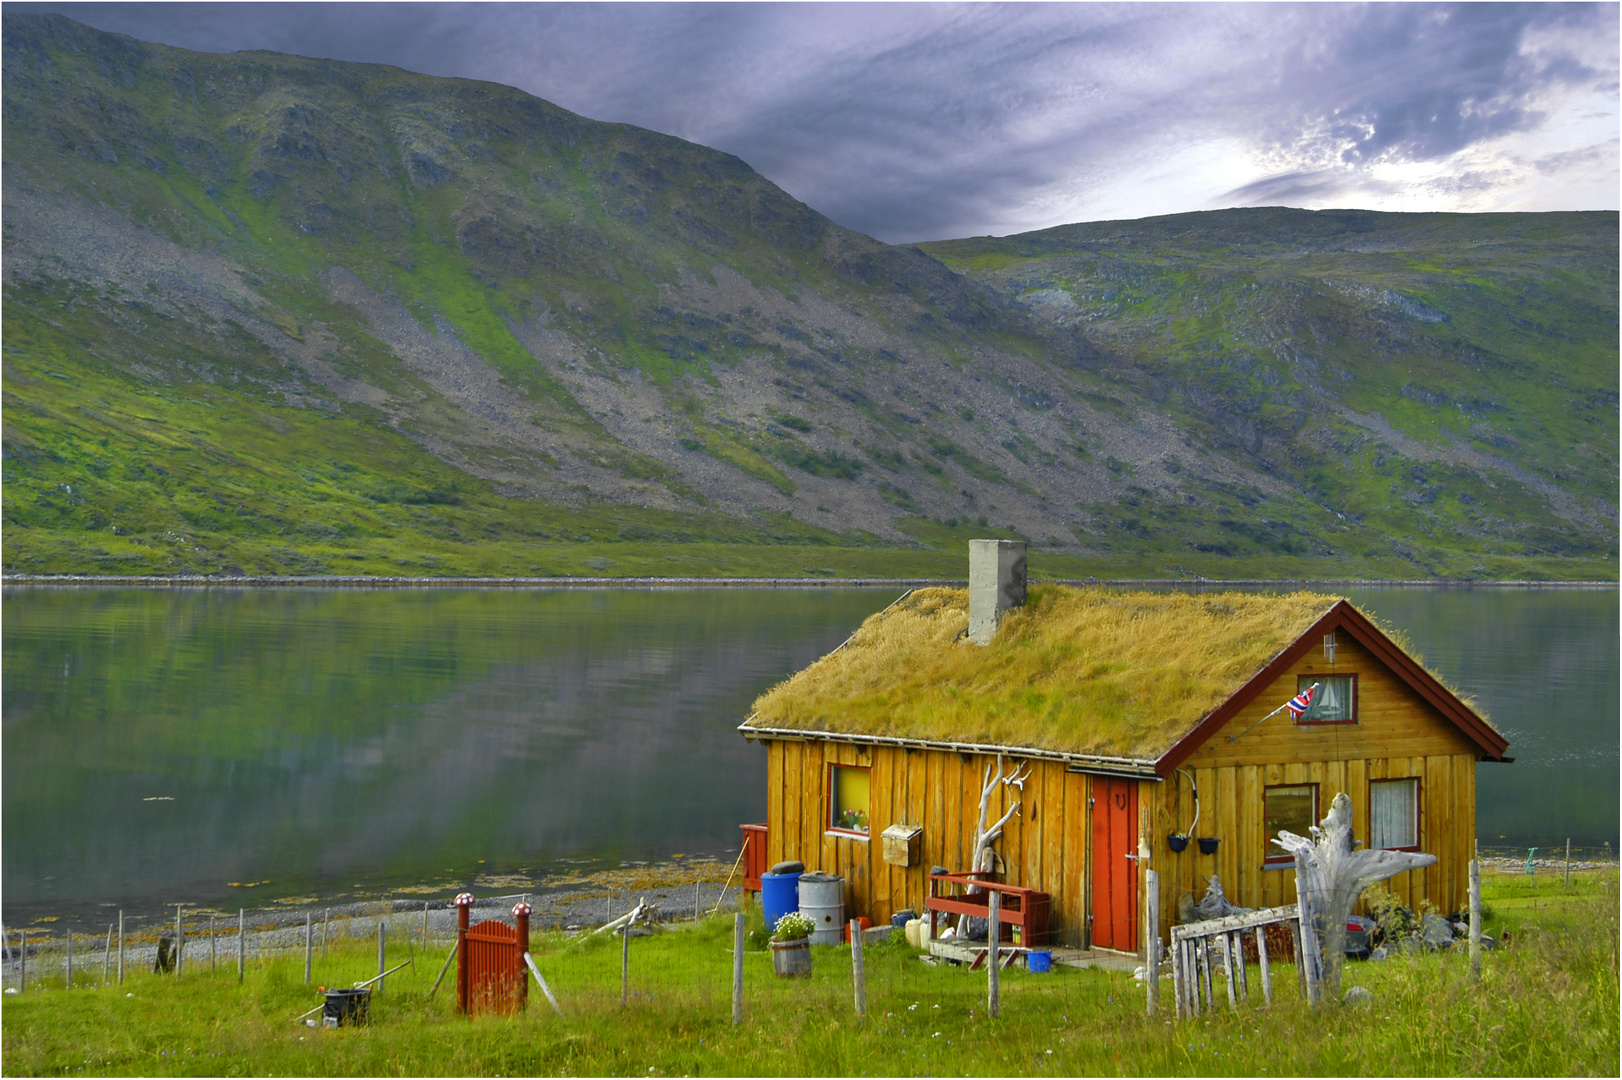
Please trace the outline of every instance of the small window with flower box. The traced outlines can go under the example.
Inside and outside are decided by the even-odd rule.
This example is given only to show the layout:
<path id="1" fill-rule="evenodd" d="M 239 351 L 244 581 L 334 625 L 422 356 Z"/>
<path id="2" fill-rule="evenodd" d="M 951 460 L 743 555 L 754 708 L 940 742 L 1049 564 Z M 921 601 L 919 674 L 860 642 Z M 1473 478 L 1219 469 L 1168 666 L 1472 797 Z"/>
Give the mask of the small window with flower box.
<path id="1" fill-rule="evenodd" d="M 828 828 L 830 832 L 862 839 L 869 839 L 869 812 L 870 802 L 869 769 L 864 767 L 846 766 L 831 766 L 830 771 L 830 815 Z"/>

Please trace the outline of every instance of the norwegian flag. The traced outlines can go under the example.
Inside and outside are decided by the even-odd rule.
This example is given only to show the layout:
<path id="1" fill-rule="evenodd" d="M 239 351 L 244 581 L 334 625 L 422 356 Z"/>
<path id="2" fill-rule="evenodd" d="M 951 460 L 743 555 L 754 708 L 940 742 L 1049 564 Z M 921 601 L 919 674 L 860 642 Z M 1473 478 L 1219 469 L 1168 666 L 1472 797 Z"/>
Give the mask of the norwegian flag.
<path id="1" fill-rule="evenodd" d="M 1298 719 L 1310 709 L 1320 684 L 1314 684 L 1287 702 L 1285 707 L 1289 709 L 1293 716 Z"/>

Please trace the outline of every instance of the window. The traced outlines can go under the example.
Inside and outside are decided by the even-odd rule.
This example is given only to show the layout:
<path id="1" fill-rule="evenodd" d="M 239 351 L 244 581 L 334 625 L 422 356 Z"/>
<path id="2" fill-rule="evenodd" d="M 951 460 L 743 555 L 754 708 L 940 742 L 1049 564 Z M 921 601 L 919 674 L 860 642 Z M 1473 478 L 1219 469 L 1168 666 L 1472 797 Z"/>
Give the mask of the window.
<path id="1" fill-rule="evenodd" d="M 1370 821 L 1371 849 L 1417 849 L 1419 844 L 1418 831 L 1418 779 L 1399 779 L 1372 782 L 1370 793 Z"/>
<path id="2" fill-rule="evenodd" d="M 1318 676 L 1304 675 L 1298 677 L 1298 692 L 1303 692 L 1316 683 L 1320 686 L 1311 708 L 1296 720 L 1296 724 L 1333 723 L 1356 723 L 1356 676 Z"/>
<path id="3" fill-rule="evenodd" d="M 1293 863 L 1293 856 L 1271 843 L 1282 829 L 1304 837 L 1310 837 L 1310 828 L 1318 823 L 1317 800 L 1317 785 L 1268 786 L 1264 789 L 1265 859 L 1266 863 Z"/>
<path id="4" fill-rule="evenodd" d="M 869 832 L 869 769 L 858 767 L 835 766 L 830 769 L 830 830 L 866 837 Z"/>

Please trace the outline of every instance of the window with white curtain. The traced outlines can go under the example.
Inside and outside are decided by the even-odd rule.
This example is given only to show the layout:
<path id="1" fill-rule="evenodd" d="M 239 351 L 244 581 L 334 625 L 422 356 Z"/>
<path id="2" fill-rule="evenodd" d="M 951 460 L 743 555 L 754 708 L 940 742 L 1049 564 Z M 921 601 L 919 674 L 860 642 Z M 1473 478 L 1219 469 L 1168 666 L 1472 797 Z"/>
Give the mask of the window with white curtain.
<path id="1" fill-rule="evenodd" d="M 1414 848 L 1418 846 L 1418 779 L 1404 779 L 1375 781 L 1371 783 L 1370 813 L 1371 849 Z"/>

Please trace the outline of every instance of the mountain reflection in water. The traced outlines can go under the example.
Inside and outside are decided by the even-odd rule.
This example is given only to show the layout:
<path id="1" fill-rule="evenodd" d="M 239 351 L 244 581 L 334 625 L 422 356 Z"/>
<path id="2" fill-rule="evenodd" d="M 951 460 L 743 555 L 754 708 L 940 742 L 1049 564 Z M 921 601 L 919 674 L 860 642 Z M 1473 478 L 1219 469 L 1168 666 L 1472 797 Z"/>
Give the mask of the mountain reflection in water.
<path id="1" fill-rule="evenodd" d="M 682 854 L 734 857 L 741 823 L 764 818 L 765 753 L 735 732 L 757 693 L 831 649 L 900 589 L 168 589 L 8 587 L 4 594 L 4 919 L 9 926 L 52 914 L 87 930 L 116 908 L 151 913 L 177 901 L 232 910 L 285 898 L 383 896 L 407 887 L 442 884 L 447 895 L 481 877 L 518 890 L 587 868 Z M 1515 765 L 1480 765 L 1478 822 L 1483 845 L 1617 842 L 1617 595 L 1615 591 L 1395 588 L 1339 590 L 1382 620 L 1406 630 L 1429 664 L 1476 699 L 1511 740 Z"/>

